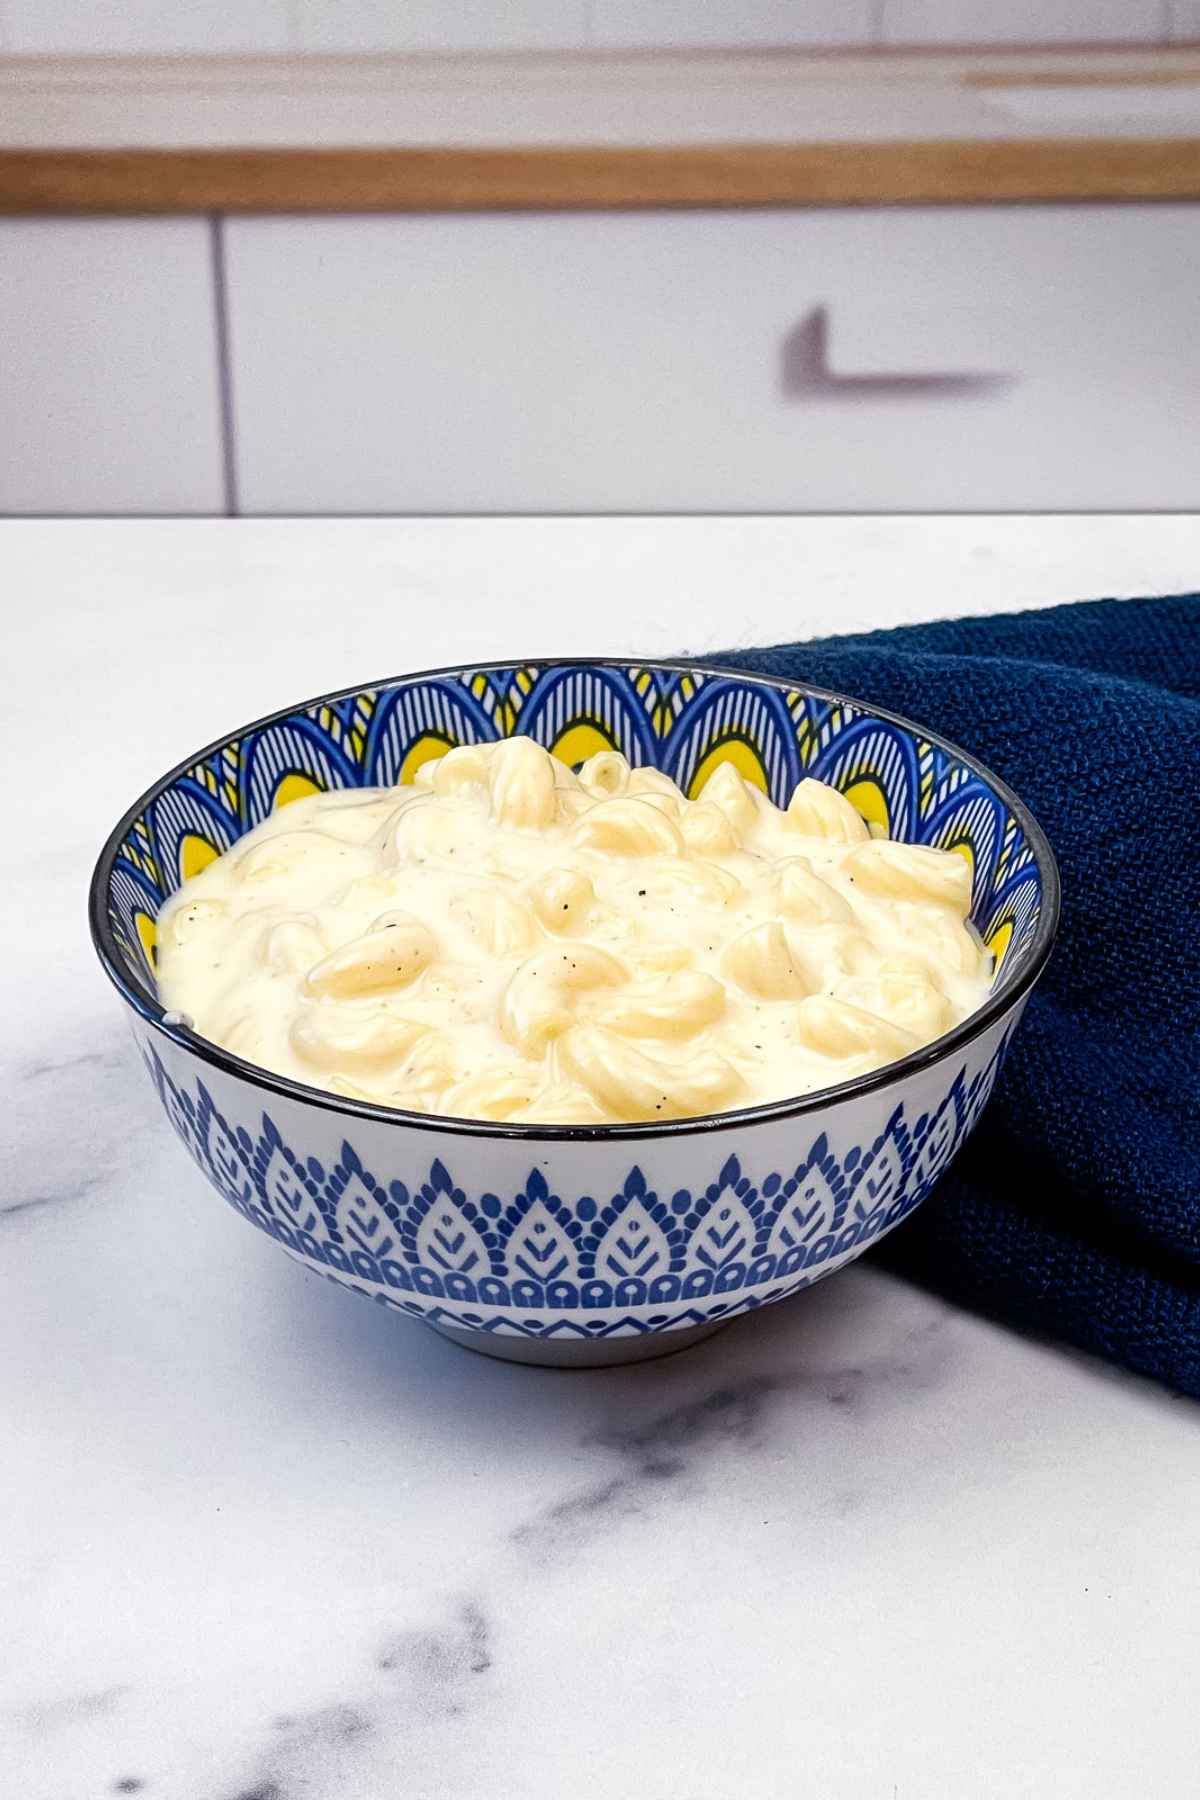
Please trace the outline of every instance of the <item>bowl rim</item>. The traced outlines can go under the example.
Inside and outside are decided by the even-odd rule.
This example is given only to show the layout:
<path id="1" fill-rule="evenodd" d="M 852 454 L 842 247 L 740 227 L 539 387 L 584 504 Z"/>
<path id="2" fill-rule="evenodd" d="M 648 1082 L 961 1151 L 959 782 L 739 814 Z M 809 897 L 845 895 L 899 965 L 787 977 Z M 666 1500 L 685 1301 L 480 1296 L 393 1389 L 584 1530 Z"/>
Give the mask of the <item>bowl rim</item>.
<path id="1" fill-rule="evenodd" d="M 1032 811 L 1007 784 L 978 759 L 947 738 L 904 715 L 828 688 L 708 661 L 605 656 L 536 657 L 455 664 L 348 686 L 288 705 L 223 734 L 154 781 L 126 811 L 103 844 L 90 880 L 88 910 L 91 939 L 104 971 L 127 1004 L 162 1035 L 219 1071 L 286 1099 L 344 1116 L 443 1135 L 508 1139 L 536 1143 L 584 1142 L 597 1144 L 735 1130 L 810 1114 L 874 1093 L 943 1061 L 988 1031 L 1027 995 L 1045 968 L 1057 933 L 1061 906 L 1061 883 L 1052 847 Z M 367 692 L 379 693 L 420 682 L 523 668 L 653 669 L 668 673 L 705 675 L 751 683 L 848 707 L 911 732 L 959 760 L 990 787 L 1015 816 L 1032 851 L 1042 884 L 1042 906 L 1032 948 L 1016 978 L 1006 985 L 1003 978 L 978 1009 L 940 1038 L 875 1070 L 807 1094 L 730 1111 L 656 1122 L 557 1125 L 469 1119 L 421 1113 L 340 1096 L 259 1067 L 169 1019 L 165 1007 L 139 992 L 127 977 L 109 917 L 107 899 L 114 863 L 133 824 L 172 783 L 230 743 L 292 717 Z"/>

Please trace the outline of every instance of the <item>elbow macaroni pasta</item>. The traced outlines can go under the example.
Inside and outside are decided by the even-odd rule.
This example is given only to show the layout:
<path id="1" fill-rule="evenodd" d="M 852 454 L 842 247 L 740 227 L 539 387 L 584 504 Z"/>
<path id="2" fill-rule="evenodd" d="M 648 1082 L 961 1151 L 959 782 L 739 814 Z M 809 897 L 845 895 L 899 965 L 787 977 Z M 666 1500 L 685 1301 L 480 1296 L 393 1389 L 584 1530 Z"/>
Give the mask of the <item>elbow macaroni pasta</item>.
<path id="1" fill-rule="evenodd" d="M 574 771 L 527 738 L 450 749 L 402 788 L 313 795 L 288 805 L 181 887 L 160 918 L 159 988 L 165 1005 L 246 1060 L 336 1093 L 429 1114 L 528 1123 L 597 1125 L 695 1116 L 800 1095 L 863 1073 L 931 1041 L 983 1002 L 991 963 L 969 925 L 970 865 L 950 852 L 876 838 L 840 792 L 806 778 L 782 811 L 723 763 L 691 800 L 664 774 L 603 751 Z"/>

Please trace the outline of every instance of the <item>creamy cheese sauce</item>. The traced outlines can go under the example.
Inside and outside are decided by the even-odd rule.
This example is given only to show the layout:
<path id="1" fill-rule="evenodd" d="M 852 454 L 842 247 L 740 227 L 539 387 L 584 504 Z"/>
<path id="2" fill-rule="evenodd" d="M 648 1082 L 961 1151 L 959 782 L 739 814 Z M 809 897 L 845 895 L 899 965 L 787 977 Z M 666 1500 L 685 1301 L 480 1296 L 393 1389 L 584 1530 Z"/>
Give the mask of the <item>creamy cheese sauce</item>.
<path id="1" fill-rule="evenodd" d="M 597 1124 L 697 1116 L 805 1094 L 892 1062 L 941 1035 L 983 1003 L 991 981 L 991 959 L 968 924 L 970 865 L 957 854 L 875 838 L 845 798 L 821 783 L 805 779 L 781 811 L 725 763 L 691 801 L 664 775 L 604 752 L 573 771 L 526 737 L 452 751 L 420 768 L 415 785 L 314 795 L 285 806 L 185 884 L 159 915 L 159 997 L 203 1036 L 264 1068 L 342 1095 L 431 1114 L 470 1119 Z"/>

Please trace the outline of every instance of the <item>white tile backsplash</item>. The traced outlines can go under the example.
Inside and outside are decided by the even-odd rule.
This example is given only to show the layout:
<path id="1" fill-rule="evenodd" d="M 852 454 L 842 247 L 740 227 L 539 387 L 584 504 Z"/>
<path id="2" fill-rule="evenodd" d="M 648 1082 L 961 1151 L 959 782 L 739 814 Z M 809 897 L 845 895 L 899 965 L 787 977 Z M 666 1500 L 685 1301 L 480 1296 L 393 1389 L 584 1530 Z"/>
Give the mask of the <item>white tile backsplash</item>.
<path id="1" fill-rule="evenodd" d="M 1034 44 L 1061 42 L 1161 42 L 1165 32 L 1163 0 L 883 0 L 883 41 L 890 44 L 1001 43 Z"/>
<path id="2" fill-rule="evenodd" d="M 1168 0 L 1169 12 L 1169 35 L 1172 41 L 1185 42 L 1193 42 L 1200 41 L 1200 0 Z"/>
<path id="3" fill-rule="evenodd" d="M 107 0 L 0 0 L 0 38 L 5 49 L 17 53 L 69 55 L 106 54 L 269 53 L 286 51 L 289 46 L 288 0 Z"/>
<path id="4" fill-rule="evenodd" d="M 225 506 L 209 225 L 206 220 L 0 220 L 0 513 L 221 513 Z"/>
<path id="5" fill-rule="evenodd" d="M 292 0 L 297 48 L 302 51 L 370 53 L 507 49 L 584 48 L 587 42 L 587 0 L 335 0 Z"/>
<path id="6" fill-rule="evenodd" d="M 649 0 L 592 0 L 592 42 L 602 48 L 785 46 L 812 46 L 871 42 L 876 37 L 877 0 Z"/>
<path id="7" fill-rule="evenodd" d="M 290 50 L 348 53 L 544 49 L 691 48 L 850 45 L 880 41 L 895 44 L 964 44 L 1183 41 L 1200 38 L 1200 0 L 967 0 L 571 0 L 244 0 L 0 0 L 0 53 L 131 55 L 273 53 Z"/>

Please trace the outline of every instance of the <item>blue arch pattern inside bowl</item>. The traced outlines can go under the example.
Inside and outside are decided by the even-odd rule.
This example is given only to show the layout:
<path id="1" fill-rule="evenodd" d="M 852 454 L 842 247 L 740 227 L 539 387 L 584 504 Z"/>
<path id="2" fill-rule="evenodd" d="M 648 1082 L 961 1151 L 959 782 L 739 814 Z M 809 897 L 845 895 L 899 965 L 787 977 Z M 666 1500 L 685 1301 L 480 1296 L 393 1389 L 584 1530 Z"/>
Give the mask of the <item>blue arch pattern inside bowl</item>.
<path id="1" fill-rule="evenodd" d="M 997 957 L 996 989 L 1010 987 L 1033 952 L 1043 899 L 1040 869 L 1019 818 L 1001 790 L 965 755 L 901 721 L 824 692 L 696 667 L 599 663 L 510 664 L 421 675 L 324 700 L 272 718 L 215 747 L 170 779 L 129 822 L 111 865 L 105 902 L 112 932 L 133 991 L 153 1003 L 156 911 L 189 873 L 225 850 L 287 800 L 312 791 L 395 784 L 448 747 L 524 733 L 572 763 L 600 748 L 618 748 L 633 764 L 658 766 L 693 794 L 720 761 L 729 760 L 781 805 L 804 775 L 836 786 L 895 839 L 960 851 L 972 864 L 974 923 Z"/>

